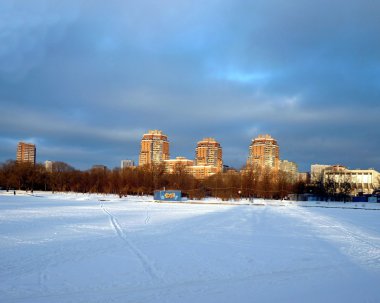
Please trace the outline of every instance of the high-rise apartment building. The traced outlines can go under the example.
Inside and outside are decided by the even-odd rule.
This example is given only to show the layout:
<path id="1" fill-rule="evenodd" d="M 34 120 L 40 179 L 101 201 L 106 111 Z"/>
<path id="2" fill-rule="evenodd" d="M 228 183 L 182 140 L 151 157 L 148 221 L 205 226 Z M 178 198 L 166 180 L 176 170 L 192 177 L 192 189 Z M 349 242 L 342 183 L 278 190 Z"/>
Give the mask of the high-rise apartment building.
<path id="1" fill-rule="evenodd" d="M 249 156 L 247 162 L 247 166 L 256 167 L 268 167 L 272 169 L 279 170 L 279 147 L 276 140 L 267 134 L 265 135 L 259 135 L 257 138 L 253 139 L 251 144 L 249 148 Z"/>
<path id="2" fill-rule="evenodd" d="M 148 133 L 143 135 L 141 142 L 141 147 L 139 157 L 139 166 L 146 165 L 157 164 L 161 164 L 165 160 L 169 160 L 169 142 L 167 136 L 163 134 L 161 130 L 149 130 Z"/>
<path id="3" fill-rule="evenodd" d="M 222 148 L 218 142 L 213 138 L 205 138 L 197 143 L 195 162 L 197 166 L 209 166 L 216 167 L 218 172 L 222 172 L 223 168 L 222 152 Z"/>
<path id="4" fill-rule="evenodd" d="M 17 162 L 26 163 L 30 163 L 34 165 L 35 165 L 36 161 L 36 148 L 34 144 L 19 142 L 18 145 L 17 149 L 16 160 Z"/>

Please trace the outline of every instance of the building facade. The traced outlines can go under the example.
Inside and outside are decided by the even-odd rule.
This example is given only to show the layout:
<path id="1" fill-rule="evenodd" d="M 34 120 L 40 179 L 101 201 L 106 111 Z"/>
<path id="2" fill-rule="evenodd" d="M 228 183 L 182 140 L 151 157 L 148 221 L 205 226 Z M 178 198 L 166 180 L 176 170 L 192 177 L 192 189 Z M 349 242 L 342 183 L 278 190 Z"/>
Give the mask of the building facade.
<path id="1" fill-rule="evenodd" d="M 336 183 L 338 188 L 341 184 L 346 183 L 350 183 L 351 187 L 351 195 L 356 195 L 359 193 L 372 194 L 374 190 L 380 188 L 380 173 L 373 169 L 369 169 L 365 170 L 360 169 L 350 170 L 343 166 L 339 165 L 335 165 L 324 169 L 323 176 L 323 180 L 326 184 L 330 179 Z"/>
<path id="2" fill-rule="evenodd" d="M 311 174 L 311 181 L 312 183 L 316 183 L 320 181 L 322 181 L 323 177 L 323 173 L 325 169 L 331 166 L 331 165 L 313 164 L 312 163 L 310 172 Z"/>
<path id="3" fill-rule="evenodd" d="M 190 160 L 184 157 L 176 157 L 175 159 L 165 160 L 164 159 L 165 167 L 165 172 L 170 174 L 182 171 L 186 173 L 191 173 L 190 169 L 188 168 L 194 165 L 194 161 L 192 160 Z"/>
<path id="4" fill-rule="evenodd" d="M 36 161 L 36 148 L 34 144 L 29 143 L 19 142 L 18 144 L 16 156 L 16 161 L 20 163 L 30 163 L 34 165 L 35 165 Z"/>
<path id="5" fill-rule="evenodd" d="M 165 173 L 172 174 L 176 173 L 181 172 L 191 175 L 197 179 L 204 179 L 213 175 L 220 172 L 220 168 L 212 165 L 194 165 L 195 161 L 188 159 L 184 157 L 177 157 L 174 159 L 166 160 L 164 161 L 165 165 Z"/>
<path id="6" fill-rule="evenodd" d="M 279 170 L 279 146 L 276 140 L 267 134 L 265 135 L 259 135 L 257 138 L 253 139 L 251 144 L 249 147 L 249 154 L 247 162 L 247 166 L 254 167 L 258 167 L 262 168 L 267 167 L 271 169 Z"/>
<path id="7" fill-rule="evenodd" d="M 162 164 L 164 160 L 169 160 L 170 155 L 169 152 L 169 142 L 167 136 L 159 130 L 149 130 L 148 133 L 144 134 L 141 141 L 141 145 L 139 157 L 139 166 L 157 164 Z"/>
<path id="8" fill-rule="evenodd" d="M 198 142 L 195 153 L 195 158 L 196 166 L 210 166 L 216 168 L 216 172 L 222 172 L 223 168 L 222 152 L 222 148 L 220 144 L 213 138 L 205 138 Z"/>
<path id="9" fill-rule="evenodd" d="M 134 161 L 132 160 L 121 160 L 121 169 L 129 168 L 134 167 Z"/>
<path id="10" fill-rule="evenodd" d="M 54 162 L 49 160 L 46 160 L 45 163 L 45 170 L 48 172 L 52 173 L 53 171 L 53 166 Z"/>
<path id="11" fill-rule="evenodd" d="M 299 181 L 298 180 L 298 165 L 294 162 L 286 160 L 280 160 L 280 170 L 288 175 L 289 175 L 289 177 L 290 181 L 295 182 Z"/>
<path id="12" fill-rule="evenodd" d="M 310 173 L 308 172 L 299 172 L 298 175 L 298 182 L 302 182 L 308 184 L 310 183 Z"/>
<path id="13" fill-rule="evenodd" d="M 177 157 L 174 159 L 170 159 L 164 160 L 166 173 L 174 173 L 180 170 L 185 173 L 189 174 L 198 179 L 204 179 L 218 173 L 223 172 L 222 148 L 220 144 L 213 138 L 205 138 L 198 142 L 195 152 L 195 160 L 190 160 L 184 157 Z"/>
<path id="14" fill-rule="evenodd" d="M 195 165 L 193 166 L 189 166 L 188 168 L 188 172 L 193 175 L 194 178 L 199 179 L 204 179 L 221 172 L 220 168 L 210 165 Z"/>

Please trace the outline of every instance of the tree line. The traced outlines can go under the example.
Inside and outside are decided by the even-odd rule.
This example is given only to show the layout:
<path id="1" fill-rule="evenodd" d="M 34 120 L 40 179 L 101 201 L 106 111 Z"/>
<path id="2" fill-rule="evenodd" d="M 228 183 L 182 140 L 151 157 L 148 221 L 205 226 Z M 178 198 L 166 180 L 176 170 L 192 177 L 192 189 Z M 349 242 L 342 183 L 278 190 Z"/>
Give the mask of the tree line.
<path id="1" fill-rule="evenodd" d="M 198 199 L 206 197 L 217 197 L 225 200 L 229 199 L 250 198 L 283 199 L 292 193 L 296 193 L 301 186 L 293 181 L 290 175 L 281 171 L 276 172 L 268 168 L 258 169 L 247 168 L 239 172 L 232 170 L 216 174 L 205 179 L 200 180 L 185 172 L 185 168 L 181 166 L 176 167 L 173 173 L 165 173 L 165 165 L 153 165 L 121 169 L 116 168 L 112 170 L 98 168 L 84 171 L 78 170 L 63 162 L 54 162 L 51 171 L 47 171 L 42 164 L 19 163 L 15 161 L 9 160 L 0 165 L 0 188 L 7 190 L 25 190 L 29 191 L 38 190 L 58 192 L 70 192 L 93 193 L 116 194 L 120 196 L 133 195 L 151 195 L 156 190 L 166 189 L 182 191 L 183 195 L 191 199 Z"/>
<path id="2" fill-rule="evenodd" d="M 337 183 L 333 178 L 321 179 L 311 184 L 295 180 L 294 176 L 282 171 L 275 171 L 268 168 L 252 167 L 246 167 L 240 171 L 231 170 L 211 176 L 205 179 L 197 179 L 187 173 L 184 166 L 176 166 L 173 173 L 166 173 L 164 165 L 153 165 L 121 169 L 116 168 L 112 170 L 96 168 L 84 171 L 78 170 L 63 162 L 54 162 L 51 171 L 46 170 L 45 166 L 41 164 L 19 163 L 15 161 L 9 160 L 4 163 L 0 163 L 0 188 L 6 190 L 23 190 L 30 191 L 37 190 L 57 192 L 70 192 L 116 194 L 120 196 L 133 195 L 152 195 L 155 190 L 181 190 L 183 195 L 191 199 L 200 199 L 206 197 L 217 197 L 223 200 L 245 198 L 283 199 L 292 194 L 298 195 L 309 194 L 317 197 L 321 200 L 327 200 L 344 201 L 349 200 L 352 187 L 350 180 Z"/>
<path id="3" fill-rule="evenodd" d="M 351 201 L 351 195 L 353 187 L 352 186 L 352 180 L 348 177 L 343 180 L 339 182 L 333 177 L 329 175 L 326 177 L 321 176 L 316 180 L 310 184 L 305 185 L 303 189 L 298 191 L 306 193 L 310 193 L 314 196 L 317 197 L 321 200 L 326 201 L 330 200 L 333 201 Z"/>

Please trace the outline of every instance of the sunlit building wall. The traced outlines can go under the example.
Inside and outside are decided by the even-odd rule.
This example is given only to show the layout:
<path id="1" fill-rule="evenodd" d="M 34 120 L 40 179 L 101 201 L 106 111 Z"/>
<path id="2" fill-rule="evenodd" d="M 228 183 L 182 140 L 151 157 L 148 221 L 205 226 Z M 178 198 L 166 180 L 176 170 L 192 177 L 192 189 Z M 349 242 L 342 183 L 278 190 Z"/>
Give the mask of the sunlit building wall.
<path id="1" fill-rule="evenodd" d="M 314 183 L 321 181 L 322 181 L 323 177 L 323 173 L 325 169 L 331 166 L 331 165 L 316 164 L 312 164 L 311 167 L 310 174 L 311 172 L 311 182 Z"/>
<path id="2" fill-rule="evenodd" d="M 259 135 L 257 138 L 253 139 L 251 144 L 249 147 L 249 154 L 247 162 L 247 166 L 254 167 L 262 167 L 260 168 L 268 167 L 272 169 L 279 170 L 279 147 L 277 141 L 269 135 L 267 134 L 265 135 Z"/>
<path id="3" fill-rule="evenodd" d="M 294 182 L 298 181 L 298 165 L 294 162 L 286 160 L 280 160 L 280 170 L 288 175 L 290 179 L 290 181 Z"/>
<path id="4" fill-rule="evenodd" d="M 192 160 L 190 160 L 184 157 L 177 157 L 174 159 L 164 160 L 165 168 L 165 172 L 168 173 L 174 173 L 182 171 L 183 172 L 187 173 L 191 173 L 189 167 L 194 165 L 194 161 Z"/>
<path id="5" fill-rule="evenodd" d="M 216 168 L 216 172 L 222 172 L 223 168 L 222 152 L 222 148 L 220 144 L 213 138 L 205 138 L 198 142 L 196 149 L 195 161 L 197 166 L 210 166 Z"/>
<path id="6" fill-rule="evenodd" d="M 17 162 L 22 163 L 30 163 L 34 165 L 35 165 L 36 161 L 36 147 L 34 144 L 22 142 L 19 142 L 17 147 L 16 160 Z"/>
<path id="7" fill-rule="evenodd" d="M 139 166 L 154 164 L 161 164 L 164 160 L 168 160 L 170 156 L 169 153 L 169 142 L 167 136 L 163 134 L 161 130 L 149 130 L 148 134 L 144 134 L 141 141 L 141 145 L 139 157 Z"/>
<path id="8" fill-rule="evenodd" d="M 372 192 L 380 187 L 380 173 L 373 169 L 369 169 L 365 170 L 359 169 L 351 170 L 346 168 L 342 166 L 331 166 L 325 169 L 323 175 L 323 180 L 326 184 L 330 179 L 339 185 L 347 182 L 351 184 L 351 194 L 355 195 L 359 193 L 372 194 Z"/>

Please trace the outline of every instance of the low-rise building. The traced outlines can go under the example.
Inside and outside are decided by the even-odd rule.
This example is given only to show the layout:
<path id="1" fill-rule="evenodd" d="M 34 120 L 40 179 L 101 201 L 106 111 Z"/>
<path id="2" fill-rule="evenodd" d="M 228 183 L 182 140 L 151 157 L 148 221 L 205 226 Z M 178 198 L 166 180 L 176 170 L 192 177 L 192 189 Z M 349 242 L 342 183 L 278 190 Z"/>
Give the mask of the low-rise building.
<path id="1" fill-rule="evenodd" d="M 212 165 L 194 165 L 195 161 L 188 159 L 184 157 L 177 157 L 174 159 L 166 160 L 164 161 L 165 165 L 165 172 L 171 174 L 181 171 L 192 176 L 197 179 L 204 179 L 213 175 L 220 172 L 220 168 L 216 166 Z"/>
<path id="2" fill-rule="evenodd" d="M 209 165 L 198 165 L 194 166 L 189 166 L 188 168 L 188 172 L 193 175 L 196 179 L 204 179 L 218 173 L 220 173 L 220 168 L 215 166 Z"/>
<path id="3" fill-rule="evenodd" d="M 343 166 L 339 165 L 335 165 L 324 169 L 324 174 L 323 179 L 325 183 L 331 180 L 337 183 L 338 187 L 344 183 L 349 183 L 351 187 L 351 194 L 356 195 L 359 193 L 372 194 L 372 192 L 380 187 L 380 173 L 373 169 L 367 169 L 365 170 L 361 169 L 357 169 L 351 170 Z"/>
<path id="4" fill-rule="evenodd" d="M 194 165 L 194 161 L 192 160 L 190 160 L 184 157 L 176 157 L 175 159 L 165 160 L 164 159 L 165 168 L 165 172 L 168 173 L 174 173 L 180 171 L 178 170 L 183 170 L 184 172 L 189 173 L 189 166 L 193 166 Z"/>
<path id="5" fill-rule="evenodd" d="M 134 167 L 135 165 L 134 166 L 134 161 L 132 160 L 121 160 L 121 169 Z"/>

